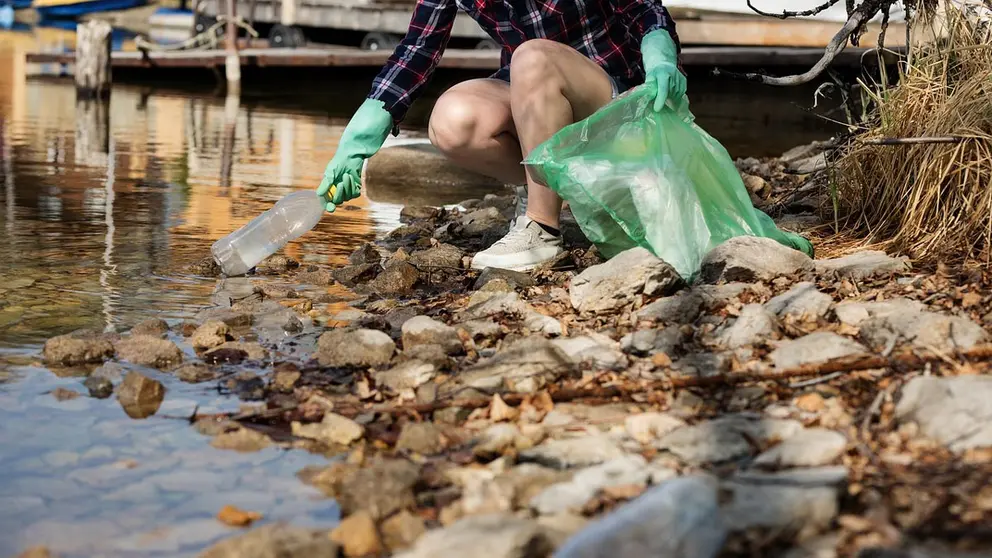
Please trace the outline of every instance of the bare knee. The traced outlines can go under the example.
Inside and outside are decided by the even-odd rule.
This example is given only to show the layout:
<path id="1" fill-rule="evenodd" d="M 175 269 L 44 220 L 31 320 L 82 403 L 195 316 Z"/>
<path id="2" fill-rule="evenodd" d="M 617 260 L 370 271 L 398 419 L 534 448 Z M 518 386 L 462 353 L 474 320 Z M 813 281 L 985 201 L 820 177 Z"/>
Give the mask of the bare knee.
<path id="1" fill-rule="evenodd" d="M 555 58 L 560 55 L 563 45 L 546 39 L 532 39 L 521 44 L 513 53 L 510 66 L 511 78 L 511 94 L 531 92 L 537 90 L 561 87 L 560 73 Z"/>
<path id="2" fill-rule="evenodd" d="M 441 96 L 436 103 L 429 121 L 429 137 L 432 144 L 443 153 L 449 154 L 454 153 L 470 148 L 476 140 L 479 117 L 477 103 L 473 103 L 472 96 L 453 91 Z"/>

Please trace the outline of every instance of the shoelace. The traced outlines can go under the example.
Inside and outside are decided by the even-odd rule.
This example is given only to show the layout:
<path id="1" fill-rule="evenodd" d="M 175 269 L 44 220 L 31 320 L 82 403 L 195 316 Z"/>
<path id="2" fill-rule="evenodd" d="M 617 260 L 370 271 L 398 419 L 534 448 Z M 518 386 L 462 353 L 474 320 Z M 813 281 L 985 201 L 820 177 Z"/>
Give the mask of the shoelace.
<path id="1" fill-rule="evenodd" d="M 509 243 L 512 241 L 524 236 L 528 233 L 528 228 L 526 225 L 522 227 L 517 227 L 516 219 L 512 224 L 510 230 L 507 235 L 497 241 L 494 245 L 499 245 L 501 246 Z"/>

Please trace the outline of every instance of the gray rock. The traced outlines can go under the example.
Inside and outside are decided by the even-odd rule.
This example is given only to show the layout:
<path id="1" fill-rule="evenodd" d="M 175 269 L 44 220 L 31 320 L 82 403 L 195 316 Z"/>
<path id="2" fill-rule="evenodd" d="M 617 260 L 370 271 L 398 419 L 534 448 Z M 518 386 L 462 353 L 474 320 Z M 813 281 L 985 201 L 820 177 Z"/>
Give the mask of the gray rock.
<path id="1" fill-rule="evenodd" d="M 723 513 L 727 527 L 732 531 L 738 532 L 754 528 L 764 528 L 786 533 L 799 533 L 805 536 L 818 533 L 829 527 L 839 511 L 839 487 L 832 483 L 814 484 L 811 476 L 805 484 L 797 485 L 793 476 L 785 475 L 782 483 L 776 482 L 777 473 L 764 476 L 759 483 L 737 476 L 721 484 L 721 492 L 724 496 Z"/>
<path id="2" fill-rule="evenodd" d="M 203 358 L 207 361 L 222 361 L 223 357 L 218 359 L 216 355 L 223 354 L 222 351 L 241 351 L 244 355 L 242 360 L 265 361 L 268 359 L 268 352 L 258 343 L 248 342 L 228 341 L 204 353 Z"/>
<path id="3" fill-rule="evenodd" d="M 409 349 L 419 345 L 439 345 L 449 354 L 458 354 L 464 350 L 461 340 L 456 329 L 426 316 L 417 316 L 405 322 L 402 327 L 402 341 L 404 349 Z"/>
<path id="4" fill-rule="evenodd" d="M 909 270 L 908 259 L 891 257 L 881 251 L 863 251 L 842 257 L 815 261 L 815 271 L 820 274 L 835 273 L 841 277 L 856 280 L 861 280 L 878 274 L 901 273 Z"/>
<path id="5" fill-rule="evenodd" d="M 121 380 L 128 371 L 128 369 L 119 363 L 113 362 L 107 362 L 95 369 L 90 375 L 90 377 L 103 378 L 115 383 Z"/>
<path id="6" fill-rule="evenodd" d="M 166 391 L 165 387 L 161 383 L 142 374 L 132 371 L 127 374 L 118 390 L 118 399 L 122 407 L 131 418 L 145 418 L 155 413 L 163 401 Z"/>
<path id="7" fill-rule="evenodd" d="M 992 376 L 957 376 L 948 378 L 926 377 L 913 378 L 903 389 L 901 397 L 895 409 L 896 416 L 900 422 L 917 422 L 923 434 L 949 447 L 952 451 L 961 452 L 972 448 L 992 446 Z"/>
<path id="8" fill-rule="evenodd" d="M 567 512 L 581 512 L 583 506 L 601 490 L 608 487 L 627 485 L 644 486 L 648 482 L 650 474 L 646 461 L 639 455 L 625 455 L 582 470 L 576 473 L 570 481 L 554 484 L 546 488 L 531 499 L 529 503 L 530 508 L 542 515 L 549 515 Z"/>
<path id="9" fill-rule="evenodd" d="M 751 285 L 744 283 L 729 283 L 720 285 L 696 285 L 688 289 L 680 291 L 671 296 L 660 299 L 640 309 L 636 314 L 636 320 L 652 320 L 672 324 L 689 324 L 695 321 L 704 308 L 726 302 L 738 296 L 749 289 Z"/>
<path id="10" fill-rule="evenodd" d="M 480 320 L 472 320 L 458 324 L 455 329 L 463 329 L 474 340 L 478 340 L 484 338 L 490 338 L 499 335 L 501 331 L 500 325 L 491 319 L 482 319 Z"/>
<path id="11" fill-rule="evenodd" d="M 292 422 L 292 433 L 296 436 L 318 440 L 330 444 L 348 445 L 364 437 L 364 428 L 353 420 L 338 414 L 326 411 L 320 423 L 304 424 L 297 422 Z"/>
<path id="12" fill-rule="evenodd" d="M 495 513 L 472 516 L 462 519 L 445 528 L 427 532 L 419 538 L 411 549 L 398 555 L 398 558 L 429 558 L 465 556 L 483 556 L 487 558 L 542 558 L 550 555 L 553 550 L 552 543 L 545 531 L 536 521 L 517 517 L 508 513 Z"/>
<path id="13" fill-rule="evenodd" d="M 529 337 L 511 345 L 490 358 L 483 360 L 463 371 L 457 378 L 462 385 L 485 391 L 495 391 L 536 392 L 550 381 L 554 381 L 574 369 L 572 361 L 567 354 L 552 343 L 542 338 Z"/>
<path id="14" fill-rule="evenodd" d="M 351 253 L 348 257 L 348 260 L 351 265 L 372 264 L 379 264 L 381 260 L 381 256 L 377 247 L 372 243 L 364 243 L 364 244 Z"/>
<path id="15" fill-rule="evenodd" d="M 772 419 L 757 419 L 742 415 L 731 415 L 721 418 L 707 421 L 677 429 L 661 438 L 657 444 L 657 448 L 669 451 L 688 463 L 694 464 L 717 463 L 729 461 L 749 455 L 752 450 L 752 441 L 763 443 L 781 440 L 786 440 L 803 430 L 802 424 L 795 420 Z"/>
<path id="16" fill-rule="evenodd" d="M 266 275 L 274 275 L 282 273 L 288 270 L 299 267 L 299 262 L 287 256 L 279 254 L 275 254 L 267 258 L 258 264 L 255 269 L 257 274 Z"/>
<path id="17" fill-rule="evenodd" d="M 181 381 L 189 383 L 199 383 L 215 379 L 220 375 L 206 365 L 199 363 L 190 363 L 180 367 L 174 372 Z"/>
<path id="18" fill-rule="evenodd" d="M 833 301 L 831 296 L 818 291 L 815 285 L 809 282 L 802 282 L 795 285 L 787 292 L 768 301 L 765 306 L 771 313 L 781 317 L 791 317 L 801 319 L 815 319 L 825 316 L 830 309 Z"/>
<path id="19" fill-rule="evenodd" d="M 428 422 L 416 423 L 412 422 L 404 425 L 397 440 L 396 445 L 396 450 L 408 451 L 423 455 L 433 455 L 443 452 L 447 445 L 443 430 L 435 424 Z"/>
<path id="20" fill-rule="evenodd" d="M 229 308 L 209 308 L 199 312 L 195 317 L 198 322 L 204 323 L 210 320 L 218 320 L 223 322 L 232 328 L 247 327 L 251 326 L 253 322 L 253 317 L 250 313 L 237 312 Z"/>
<path id="21" fill-rule="evenodd" d="M 679 371 L 684 375 L 691 375 L 705 377 L 724 373 L 729 371 L 732 361 L 732 354 L 728 353 L 696 352 L 684 356 L 675 361 L 673 368 Z"/>
<path id="22" fill-rule="evenodd" d="M 199 350 L 210 349 L 221 345 L 231 339 L 231 331 L 229 326 L 222 321 L 214 319 L 209 320 L 194 331 L 190 339 L 190 343 L 194 348 Z"/>
<path id="23" fill-rule="evenodd" d="M 821 153 L 807 157 L 795 159 L 786 165 L 787 171 L 793 174 L 809 174 L 823 170 L 828 167 L 828 163 L 826 153 Z"/>
<path id="24" fill-rule="evenodd" d="M 329 557 L 337 556 L 338 550 L 337 544 L 330 540 L 327 532 L 291 526 L 281 522 L 262 526 L 242 534 L 233 536 L 215 544 L 199 555 L 200 558 L 296 558 Z"/>
<path id="25" fill-rule="evenodd" d="M 672 356 L 680 352 L 684 339 L 683 333 L 678 326 L 670 326 L 663 329 L 651 329 L 639 330 L 626 335 L 621 339 L 620 344 L 623 351 L 627 353 L 639 356 L 644 356 L 662 353 Z"/>
<path id="26" fill-rule="evenodd" d="M 857 326 L 871 318 L 886 318 L 893 315 L 912 315 L 924 311 L 925 307 L 921 302 L 903 298 L 890 299 L 892 300 L 867 302 L 855 301 L 841 302 L 834 306 L 833 312 L 840 322 L 852 326 Z"/>
<path id="27" fill-rule="evenodd" d="M 382 271 L 382 267 L 377 263 L 365 263 L 363 264 L 351 265 L 338 268 L 331 272 L 332 277 L 339 283 L 348 287 L 355 287 L 356 285 L 366 283 L 373 280 Z"/>
<path id="28" fill-rule="evenodd" d="M 122 359 L 137 365 L 161 368 L 167 368 L 181 363 L 183 359 L 183 354 L 177 345 L 170 341 L 150 336 L 139 335 L 123 339 L 116 345 L 117 354 Z"/>
<path id="29" fill-rule="evenodd" d="M 748 304 L 742 308 L 740 314 L 734 322 L 719 333 L 718 338 L 718 343 L 729 348 L 735 348 L 750 345 L 769 340 L 777 330 L 777 326 L 774 315 L 761 304 Z"/>
<path id="30" fill-rule="evenodd" d="M 576 438 L 554 439 L 522 452 L 519 456 L 519 462 L 533 462 L 556 469 L 565 469 L 595 465 L 625 456 L 623 451 L 608 435 L 596 435 Z"/>
<path id="31" fill-rule="evenodd" d="M 316 266 L 310 266 L 308 269 L 295 275 L 294 280 L 298 283 L 306 285 L 321 286 L 327 286 L 332 284 L 335 280 L 332 273 L 326 269 L 323 269 Z"/>
<path id="32" fill-rule="evenodd" d="M 641 295 L 649 296 L 670 294 L 683 285 L 682 279 L 672 267 L 643 248 L 638 247 L 623 252 L 604 263 L 590 267 L 572 279 L 569 289 L 569 294 L 573 308 L 582 313 L 603 313 L 613 311 L 633 302 L 635 298 Z"/>
<path id="33" fill-rule="evenodd" d="M 774 467 L 811 467 L 825 465 L 834 461 L 843 453 L 847 443 L 846 437 L 837 432 L 821 428 L 810 428 L 802 431 L 759 455 L 754 461 L 755 465 Z"/>
<path id="34" fill-rule="evenodd" d="M 581 336 L 554 340 L 552 343 L 564 352 L 575 364 L 590 363 L 597 369 L 619 370 L 627 367 L 628 359 L 619 349 L 617 343 L 608 337 L 597 333 L 592 333 Z"/>
<path id="35" fill-rule="evenodd" d="M 838 490 L 847 485 L 849 473 L 846 467 L 842 465 L 792 469 L 775 472 L 770 472 L 755 470 L 739 470 L 732 478 L 735 482 L 757 485 L 768 485 L 785 486 L 801 488 L 823 486 L 831 486 Z"/>
<path id="36" fill-rule="evenodd" d="M 95 376 L 90 376 L 85 380 L 83 384 L 88 390 L 91 397 L 101 399 L 108 398 L 113 392 L 113 383 L 109 380 L 107 378 Z"/>
<path id="37" fill-rule="evenodd" d="M 384 271 L 368 284 L 369 288 L 374 292 L 382 296 L 392 296 L 407 295 L 412 293 L 414 287 L 419 280 L 419 272 L 414 266 L 407 262 L 395 260 L 391 260 L 385 267 Z"/>
<path id="38" fill-rule="evenodd" d="M 537 283 L 532 276 L 523 272 L 494 268 L 486 268 L 480 274 L 474 283 L 473 288 L 477 290 L 481 289 L 487 284 L 497 279 L 505 282 L 515 288 L 521 288 L 533 286 Z"/>
<path id="39" fill-rule="evenodd" d="M 342 478 L 336 487 L 336 498 L 344 516 L 365 509 L 377 520 L 385 518 L 400 510 L 415 507 L 416 501 L 412 490 L 420 475 L 418 466 L 408 461 L 399 459 L 376 459 L 362 468 L 351 471 Z"/>
<path id="40" fill-rule="evenodd" d="M 988 335 L 982 327 L 967 318 L 927 312 L 897 312 L 884 317 L 871 318 L 860 325 L 860 338 L 870 347 L 880 349 L 895 343 L 906 342 L 920 348 L 948 351 L 970 348 L 988 339 Z"/>
<path id="41" fill-rule="evenodd" d="M 422 314 L 422 310 L 416 307 L 401 307 L 390 310 L 383 315 L 383 318 L 389 326 L 391 331 L 401 331 L 404 324 L 408 321 Z"/>
<path id="42" fill-rule="evenodd" d="M 383 366 L 389 362 L 395 350 L 395 344 L 390 337 L 381 331 L 364 329 L 351 331 L 333 330 L 322 334 L 318 341 L 318 360 L 322 366 Z"/>
<path id="43" fill-rule="evenodd" d="M 169 330 L 169 326 L 164 320 L 157 318 L 149 318 L 135 325 L 130 332 L 131 335 L 146 335 L 158 337 L 164 337 Z"/>
<path id="44" fill-rule="evenodd" d="M 499 210 L 493 207 L 488 207 L 471 212 L 463 216 L 459 221 L 460 228 L 459 230 L 462 235 L 471 237 L 480 236 L 496 235 L 505 230 L 509 224 L 509 220 L 501 214 Z"/>
<path id="45" fill-rule="evenodd" d="M 522 315 L 528 311 L 529 307 L 526 303 L 520 300 L 518 293 L 500 293 L 488 295 L 477 302 L 473 303 L 463 311 L 462 318 L 466 320 L 474 320 L 491 317 L 501 314 L 507 314 Z"/>
<path id="46" fill-rule="evenodd" d="M 449 244 L 440 244 L 426 250 L 414 252 L 410 255 L 409 261 L 421 271 L 442 270 L 451 270 L 456 271 L 462 267 L 462 259 L 465 254 L 461 249 Z"/>
<path id="47" fill-rule="evenodd" d="M 419 220 L 429 220 L 437 218 L 441 214 L 442 210 L 436 207 L 422 206 L 404 206 L 401 210 L 399 215 L 401 222 L 409 222 Z"/>
<path id="48" fill-rule="evenodd" d="M 415 359 L 403 362 L 388 370 L 375 373 L 376 384 L 381 387 L 385 387 L 394 392 L 398 392 L 415 389 L 433 379 L 437 372 L 435 365 Z"/>
<path id="49" fill-rule="evenodd" d="M 782 369 L 791 368 L 814 363 L 828 361 L 833 359 L 867 352 L 864 346 L 854 341 L 831 332 L 815 332 L 793 340 L 783 341 L 769 356 L 775 366 Z"/>
<path id="50" fill-rule="evenodd" d="M 564 330 L 562 324 L 556 319 L 550 316 L 545 315 L 528 306 L 522 314 L 522 322 L 525 328 L 533 332 L 548 336 L 554 337 L 562 335 Z"/>
<path id="51" fill-rule="evenodd" d="M 115 350 L 113 344 L 107 339 L 97 334 L 89 332 L 75 332 L 69 334 L 53 337 L 45 342 L 43 350 L 43 357 L 45 362 L 51 365 L 63 365 L 68 366 L 81 364 L 102 362 L 114 356 Z"/>
<path id="52" fill-rule="evenodd" d="M 812 268 L 813 262 L 806 254 L 785 246 L 774 240 L 761 237 L 742 236 L 730 239 L 713 249 L 703 259 L 700 275 L 702 281 L 708 283 L 741 281 L 745 282 L 764 281 Z"/>
<path id="53" fill-rule="evenodd" d="M 594 522 L 570 539 L 555 552 L 554 558 L 714 558 L 720 551 L 727 535 L 717 502 L 716 482 L 702 476 L 688 476 L 664 482 L 612 513 Z"/>

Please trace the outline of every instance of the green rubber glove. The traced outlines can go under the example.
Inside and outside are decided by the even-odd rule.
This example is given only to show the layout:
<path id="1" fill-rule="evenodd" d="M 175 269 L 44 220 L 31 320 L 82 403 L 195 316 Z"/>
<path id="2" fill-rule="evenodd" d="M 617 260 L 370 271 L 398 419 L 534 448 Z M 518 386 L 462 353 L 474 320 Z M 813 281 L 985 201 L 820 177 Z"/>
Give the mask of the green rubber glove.
<path id="1" fill-rule="evenodd" d="M 686 92 L 687 86 L 686 77 L 678 70 L 678 55 L 675 43 L 668 32 L 664 30 L 656 30 L 644 35 L 641 44 L 642 60 L 645 73 L 645 84 L 654 83 L 657 87 L 657 95 L 654 101 L 654 111 L 660 112 L 668 99 L 672 99 L 675 106 L 680 104 Z"/>
<path id="2" fill-rule="evenodd" d="M 316 192 L 326 201 L 325 209 L 332 213 L 338 205 L 358 197 L 361 192 L 361 172 L 364 161 L 376 153 L 381 147 L 393 126 L 392 116 L 385 110 L 384 104 L 381 100 L 366 99 L 350 120 L 343 133 L 335 153 L 325 170 L 324 176 Z"/>

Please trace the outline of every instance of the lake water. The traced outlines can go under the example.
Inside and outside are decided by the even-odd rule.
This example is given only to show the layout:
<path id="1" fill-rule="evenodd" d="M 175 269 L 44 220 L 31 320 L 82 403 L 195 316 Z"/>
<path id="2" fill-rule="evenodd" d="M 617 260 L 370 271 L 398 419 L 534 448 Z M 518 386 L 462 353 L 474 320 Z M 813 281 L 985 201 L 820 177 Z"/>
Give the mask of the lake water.
<path id="1" fill-rule="evenodd" d="M 138 86 L 113 89 L 107 153 L 93 146 L 92 124 L 76 112 L 73 87 L 64 81 L 26 78 L 25 50 L 71 45 L 71 33 L 0 33 L 0 377 L 0 555 L 9 556 L 33 545 L 46 545 L 65 556 L 187 556 L 236 531 L 213 518 L 226 503 L 263 513 L 266 519 L 330 528 L 338 518 L 335 503 L 299 481 L 294 475 L 306 465 L 326 463 L 326 458 L 277 448 L 249 454 L 215 450 L 178 415 L 236 409 L 239 403 L 207 387 L 180 383 L 167 374 L 147 372 L 166 384 L 167 396 L 158 414 L 144 420 L 129 419 L 115 399 L 89 399 L 79 377 L 43 367 L 38 356 L 46 338 L 82 328 L 121 331 L 148 317 L 161 317 L 173 325 L 209 305 L 217 280 L 190 275 L 184 267 L 206 255 L 213 241 L 245 223 L 290 191 L 316 187 L 348 115 L 364 92 L 362 84 L 348 86 L 348 101 L 331 102 L 332 92 L 290 88 L 246 95 L 243 103 L 225 104 L 224 98 Z M 701 87 L 694 103 L 700 122 L 739 156 L 770 154 L 825 135 L 824 127 L 797 109 L 777 119 L 786 100 L 807 101 L 806 93 L 760 97 L 719 86 Z M 304 263 L 341 264 L 355 247 L 398 225 L 399 205 L 361 198 L 285 249 L 287 254 Z M 60 402 L 50 393 L 61 386 L 84 396 Z"/>

